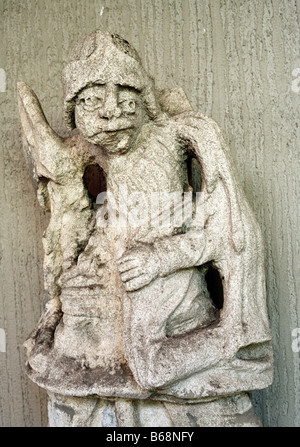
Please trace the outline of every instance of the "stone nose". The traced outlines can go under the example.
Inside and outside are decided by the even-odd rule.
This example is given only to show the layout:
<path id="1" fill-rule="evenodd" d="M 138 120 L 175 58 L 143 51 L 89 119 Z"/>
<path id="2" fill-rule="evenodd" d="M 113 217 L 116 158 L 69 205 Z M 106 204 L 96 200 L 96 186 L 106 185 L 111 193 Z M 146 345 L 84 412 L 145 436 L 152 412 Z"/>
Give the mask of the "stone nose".
<path id="1" fill-rule="evenodd" d="M 101 118 L 111 119 L 115 117 L 118 118 L 121 114 L 121 110 L 118 106 L 118 97 L 117 86 L 113 85 L 107 85 L 106 88 L 106 92 L 104 101 L 103 105 L 99 110 L 99 114 Z"/>

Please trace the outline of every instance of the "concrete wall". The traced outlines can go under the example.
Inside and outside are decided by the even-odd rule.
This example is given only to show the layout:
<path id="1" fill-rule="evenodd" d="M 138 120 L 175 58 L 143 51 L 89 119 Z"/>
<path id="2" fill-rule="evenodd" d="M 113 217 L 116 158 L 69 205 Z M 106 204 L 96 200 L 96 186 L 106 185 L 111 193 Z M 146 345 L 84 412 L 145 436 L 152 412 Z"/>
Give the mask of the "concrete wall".
<path id="1" fill-rule="evenodd" d="M 299 175 L 300 25 L 300 2 L 296 0 L 37 0 L 0 0 L 0 116 L 0 177 L 1 201 L 0 276 L 1 280 L 0 315 L 0 328 L 6 331 L 6 352 L 0 352 L 0 426 L 38 426 L 47 424 L 45 393 L 27 380 L 24 371 L 24 355 L 22 342 L 33 328 L 41 313 L 43 294 L 41 237 L 48 219 L 39 208 L 21 150 L 20 129 L 16 103 L 16 81 L 20 79 L 30 84 L 39 97 L 50 122 L 57 131 L 66 132 L 62 117 L 62 98 L 60 74 L 72 44 L 82 35 L 98 27 L 117 32 L 137 47 L 147 68 L 155 78 L 158 87 L 179 85 L 183 87 L 195 108 L 213 117 L 227 135 L 244 188 L 263 230 L 265 239 L 268 304 L 274 337 L 275 359 L 275 379 L 272 387 L 253 396 L 265 426 L 300 426 L 300 363 L 295 328 L 300 327 L 299 272 Z"/>

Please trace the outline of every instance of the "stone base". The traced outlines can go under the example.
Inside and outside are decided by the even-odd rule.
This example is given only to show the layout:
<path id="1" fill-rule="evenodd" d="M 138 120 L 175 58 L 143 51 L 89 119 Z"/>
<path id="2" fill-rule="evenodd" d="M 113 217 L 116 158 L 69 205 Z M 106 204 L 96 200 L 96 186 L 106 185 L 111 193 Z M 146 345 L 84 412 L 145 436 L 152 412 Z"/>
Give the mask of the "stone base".
<path id="1" fill-rule="evenodd" d="M 261 427 L 261 423 L 255 413 L 249 396 L 245 393 L 204 403 L 192 404 L 176 404 L 167 402 L 146 400 L 103 399 L 99 397 L 70 397 L 49 393 L 48 410 L 50 427 Z"/>

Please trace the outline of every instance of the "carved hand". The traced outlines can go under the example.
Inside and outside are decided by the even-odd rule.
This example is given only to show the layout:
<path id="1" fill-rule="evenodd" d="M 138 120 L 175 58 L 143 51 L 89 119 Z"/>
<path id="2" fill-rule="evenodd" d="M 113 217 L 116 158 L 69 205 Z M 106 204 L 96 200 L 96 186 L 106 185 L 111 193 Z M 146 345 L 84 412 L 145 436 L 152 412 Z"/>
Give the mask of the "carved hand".
<path id="1" fill-rule="evenodd" d="M 153 248 L 146 246 L 140 247 L 127 251 L 117 262 L 117 263 L 121 278 L 124 284 L 126 291 L 131 292 L 140 289 L 148 284 L 159 275 L 160 269 L 160 261 L 156 252 Z"/>

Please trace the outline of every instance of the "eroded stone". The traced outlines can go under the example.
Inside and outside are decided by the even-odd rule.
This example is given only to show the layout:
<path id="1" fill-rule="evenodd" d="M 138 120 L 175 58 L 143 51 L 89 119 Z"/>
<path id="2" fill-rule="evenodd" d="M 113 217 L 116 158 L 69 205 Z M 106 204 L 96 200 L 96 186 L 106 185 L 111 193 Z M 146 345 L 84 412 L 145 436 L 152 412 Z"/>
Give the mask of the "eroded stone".
<path id="1" fill-rule="evenodd" d="M 271 338 L 266 307 L 262 240 L 259 227 L 236 177 L 229 150 L 216 123 L 211 119 L 193 110 L 181 88 L 156 91 L 153 81 L 145 71 L 137 54 L 130 44 L 117 35 L 96 31 L 77 44 L 63 73 L 66 119 L 71 128 L 77 127 L 79 133 L 69 138 L 61 138 L 49 127 L 35 93 L 24 82 L 17 85 L 25 151 L 31 163 L 41 205 L 51 211 L 51 220 L 44 236 L 46 309 L 36 328 L 25 343 L 28 354 L 27 370 L 31 379 L 50 393 L 49 413 L 51 425 L 115 426 L 182 426 L 259 425 L 246 392 L 267 387 L 272 381 L 272 357 Z M 213 285 L 206 282 L 208 277 L 222 289 L 217 298 L 212 297 Z M 86 415 L 85 408 L 91 408 L 91 418 Z"/>

